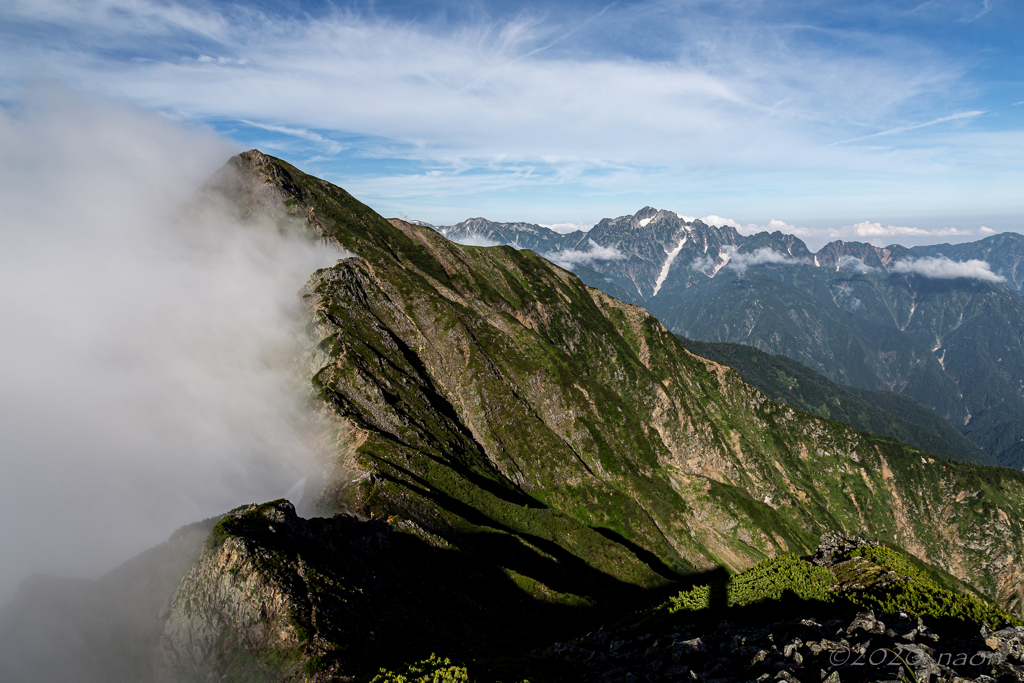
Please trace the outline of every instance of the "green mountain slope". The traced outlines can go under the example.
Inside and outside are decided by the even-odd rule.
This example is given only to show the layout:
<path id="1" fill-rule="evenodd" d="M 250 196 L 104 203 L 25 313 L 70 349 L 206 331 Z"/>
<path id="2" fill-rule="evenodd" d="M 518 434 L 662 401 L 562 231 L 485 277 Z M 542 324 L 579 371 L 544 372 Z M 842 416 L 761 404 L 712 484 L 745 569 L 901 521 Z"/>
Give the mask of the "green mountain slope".
<path id="1" fill-rule="evenodd" d="M 852 425 L 859 430 L 891 437 L 924 451 L 966 462 L 989 465 L 997 464 L 994 459 L 953 428 L 951 424 L 912 398 L 890 392 L 875 392 L 838 384 L 785 356 L 768 354 L 751 347 L 739 344 L 703 342 L 681 338 L 682 343 L 692 352 L 728 366 L 737 371 L 742 378 L 775 400 L 826 418 Z"/>
<path id="2" fill-rule="evenodd" d="M 798 237 L 778 232 L 742 235 L 730 226 L 711 226 L 647 206 L 634 215 L 602 220 L 591 231 L 559 237 L 536 226 L 493 223 L 480 219 L 443 229 L 455 239 L 485 227 L 494 240 L 552 253 L 553 246 L 587 251 L 593 243 L 617 258 L 595 258 L 573 268 L 584 281 L 616 297 L 647 308 L 672 331 L 692 339 L 746 344 L 774 354 L 786 355 L 836 382 L 875 391 L 890 391 L 910 396 L 945 418 L 1001 464 L 1018 469 L 1024 466 L 1021 445 L 1024 433 L 1024 303 L 1020 295 L 1024 274 L 1024 236 L 1008 233 L 965 244 L 906 248 L 896 244 L 881 248 L 866 243 L 835 241 L 812 254 Z M 922 257 L 938 260 L 917 268 L 912 263 Z"/>
<path id="3" fill-rule="evenodd" d="M 313 275 L 303 292 L 307 307 L 312 401 L 328 423 L 322 438 L 327 485 L 321 498 L 323 509 L 407 522 L 429 539 L 499 569 L 535 600 L 599 606 L 627 602 L 695 571 L 740 570 L 782 553 L 809 554 L 824 533 L 844 532 L 881 538 L 973 585 L 982 594 L 1013 610 L 1021 609 L 1021 560 L 1024 555 L 1024 474 L 934 459 L 905 445 L 775 403 L 731 370 L 689 352 L 676 336 L 645 310 L 618 301 L 531 252 L 457 245 L 430 228 L 383 219 L 339 188 L 253 150 L 235 158 L 212 185 L 247 212 L 261 211 L 307 225 L 317 237 L 357 254 Z M 253 601 L 263 588 L 230 569 L 241 547 L 215 540 L 177 596 L 166 647 L 188 652 L 192 662 L 214 656 L 232 619 L 206 620 L 205 613 L 260 615 Z M 307 655 L 335 637 L 312 610 L 309 623 L 282 632 Z M 310 577 L 318 565 L 299 550 L 287 556 L 295 575 Z M 367 633 L 354 633 L 346 648 L 370 647 Z M 306 595 L 294 580 L 285 594 Z M 253 562 L 275 556 L 253 551 Z M 223 541 L 239 533 L 223 528 Z"/>

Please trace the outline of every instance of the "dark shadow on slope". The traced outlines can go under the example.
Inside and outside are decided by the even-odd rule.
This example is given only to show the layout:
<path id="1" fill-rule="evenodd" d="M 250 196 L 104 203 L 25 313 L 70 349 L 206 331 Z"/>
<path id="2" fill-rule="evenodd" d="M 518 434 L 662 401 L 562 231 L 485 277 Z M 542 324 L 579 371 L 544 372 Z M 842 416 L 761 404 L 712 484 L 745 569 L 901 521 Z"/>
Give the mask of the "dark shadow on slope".
<path id="1" fill-rule="evenodd" d="M 219 525 L 221 535 L 240 538 L 256 545 L 267 575 L 282 583 L 293 596 L 309 595 L 309 601 L 298 599 L 294 622 L 308 633 L 311 642 L 337 643 L 339 647 L 319 651 L 323 666 L 339 665 L 343 674 L 367 681 L 381 666 L 391 668 L 435 654 L 461 662 L 505 660 L 523 662 L 556 640 L 572 639 L 665 599 L 667 587 L 645 590 L 599 574 L 573 555 L 533 537 L 527 541 L 546 544 L 543 552 L 506 533 L 462 534 L 458 545 L 440 546 L 412 525 L 398 519 L 361 521 L 348 515 L 302 520 L 286 501 L 274 501 Z M 555 587 L 522 581 L 536 568 L 557 574 L 568 588 L 598 581 L 606 593 L 587 601 L 555 593 Z M 252 644 L 223 642 L 224 657 Z M 547 550 L 559 550 L 558 557 L 546 557 Z M 271 507 L 283 514 L 263 514 Z"/>
<path id="2" fill-rule="evenodd" d="M 608 528 L 593 526 L 592 529 L 609 540 L 627 548 L 640 560 L 661 576 L 671 581 L 677 581 L 682 578 L 679 574 L 666 564 L 654 553 L 642 547 L 613 530 Z"/>
<path id="3" fill-rule="evenodd" d="M 555 542 L 536 535 L 515 530 L 510 526 L 483 513 L 479 509 L 432 488 L 424 481 L 406 471 L 405 475 L 417 481 L 419 486 L 383 475 L 378 476 L 410 490 L 448 512 L 481 529 L 481 532 L 459 534 L 451 539 L 465 552 L 478 557 L 480 561 L 501 566 L 538 581 L 556 592 L 582 596 L 595 601 L 616 604 L 627 604 L 637 600 L 643 589 L 636 585 L 623 581 L 590 566 L 586 562 Z M 579 532 L 590 533 L 589 527 L 572 521 L 562 531 L 566 533 Z M 493 529 L 495 533 L 487 533 L 484 529 Z"/>

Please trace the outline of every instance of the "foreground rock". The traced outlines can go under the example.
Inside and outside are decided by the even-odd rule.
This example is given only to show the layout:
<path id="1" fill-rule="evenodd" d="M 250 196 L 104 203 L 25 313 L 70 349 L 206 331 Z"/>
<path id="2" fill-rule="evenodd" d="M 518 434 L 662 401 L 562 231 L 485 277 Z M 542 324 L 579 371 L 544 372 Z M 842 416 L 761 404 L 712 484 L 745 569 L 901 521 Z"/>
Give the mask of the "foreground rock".
<path id="1" fill-rule="evenodd" d="M 245 680 L 266 681 L 345 681 L 368 677 L 383 663 L 441 652 L 465 659 L 541 645 L 560 621 L 560 615 L 528 599 L 504 571 L 466 557 L 417 525 L 395 519 L 362 521 L 349 515 L 309 519 L 298 518 L 291 503 L 283 500 L 235 509 L 215 527 L 198 562 L 185 577 L 175 595 L 157 658 L 163 681 Z"/>
<path id="2" fill-rule="evenodd" d="M 984 681 L 1024 681 L 1024 627 L 1009 627 L 992 633 L 985 628 L 974 634 L 933 632 L 920 620 L 898 615 L 884 622 L 872 612 L 864 612 L 851 619 L 793 618 L 757 625 L 722 622 L 710 630 L 693 626 L 669 632 L 654 632 L 638 635 L 625 631 L 602 631 L 569 643 L 554 644 L 549 653 L 577 667 L 579 681 L 628 681 L 643 682 L 694 681 L 798 681 L 802 683 L 866 681 L 954 681 L 960 679 Z"/>

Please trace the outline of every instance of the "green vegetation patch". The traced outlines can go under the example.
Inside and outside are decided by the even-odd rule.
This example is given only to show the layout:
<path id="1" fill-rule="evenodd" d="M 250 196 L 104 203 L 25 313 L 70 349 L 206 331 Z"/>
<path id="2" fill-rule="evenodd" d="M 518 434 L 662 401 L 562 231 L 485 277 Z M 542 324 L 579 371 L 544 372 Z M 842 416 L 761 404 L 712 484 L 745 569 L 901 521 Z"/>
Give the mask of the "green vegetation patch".
<path id="1" fill-rule="evenodd" d="M 727 606 L 744 606 L 756 604 L 768 600 L 779 600 L 791 595 L 803 600 L 831 601 L 834 596 L 830 589 L 836 578 L 827 568 L 815 566 L 791 554 L 785 554 L 764 560 L 747 570 L 731 577 L 724 586 Z M 707 584 L 699 585 L 670 598 L 667 606 L 670 613 L 685 611 L 697 611 L 710 608 L 716 587 Z"/>
<path id="2" fill-rule="evenodd" d="M 447 658 L 442 659 L 434 653 L 429 658 L 400 667 L 398 671 L 383 669 L 369 683 L 468 683 L 472 680 L 466 667 L 455 665 Z"/>
<path id="3" fill-rule="evenodd" d="M 954 620 L 997 627 L 1006 622 L 1019 626 L 1022 622 L 1007 612 L 975 596 L 954 591 L 940 585 L 903 553 L 888 547 L 870 546 L 854 549 L 833 567 L 816 566 L 792 553 L 764 560 L 747 570 L 729 578 L 724 587 L 724 599 L 729 607 L 744 607 L 768 601 L 785 601 L 791 599 L 829 603 L 846 601 L 852 608 L 873 610 L 877 613 L 894 614 L 902 612 L 915 616 Z M 700 612 L 715 607 L 715 596 L 723 587 L 703 583 L 672 596 L 661 608 L 672 614 L 683 612 Z"/>
<path id="4" fill-rule="evenodd" d="M 728 600 L 730 605 L 744 606 L 768 600 L 781 600 L 788 592 L 804 600 L 830 601 L 833 597 L 830 589 L 836 577 L 826 568 L 813 565 L 791 554 L 785 554 L 761 562 L 732 578 L 728 586 Z"/>
<path id="5" fill-rule="evenodd" d="M 1020 626 L 1023 622 L 1005 611 L 975 596 L 957 592 L 944 588 L 915 566 L 904 554 L 887 547 L 876 546 L 858 548 L 848 554 L 850 558 L 863 557 L 897 575 L 901 580 L 880 584 L 876 590 L 852 591 L 847 595 L 856 605 L 882 613 L 894 613 L 903 612 L 915 616 L 939 618 L 950 618 L 965 622 L 984 623 L 994 629 L 1006 621 Z"/>

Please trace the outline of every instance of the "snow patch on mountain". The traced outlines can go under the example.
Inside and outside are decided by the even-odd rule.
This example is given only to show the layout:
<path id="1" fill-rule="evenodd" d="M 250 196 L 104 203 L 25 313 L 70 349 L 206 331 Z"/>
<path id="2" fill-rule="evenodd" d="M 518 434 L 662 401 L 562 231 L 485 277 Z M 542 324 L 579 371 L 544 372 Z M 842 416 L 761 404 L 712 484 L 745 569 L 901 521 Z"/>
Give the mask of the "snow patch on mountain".
<path id="1" fill-rule="evenodd" d="M 653 292 L 651 297 L 657 296 L 668 274 L 670 268 L 674 260 L 681 250 L 688 239 L 688 235 L 685 235 L 679 242 L 676 247 L 670 251 L 666 251 L 667 257 L 656 280 Z"/>
<path id="2" fill-rule="evenodd" d="M 651 216 L 650 218 L 645 218 L 638 221 L 639 226 L 642 227 L 646 227 L 652 220 Z"/>

